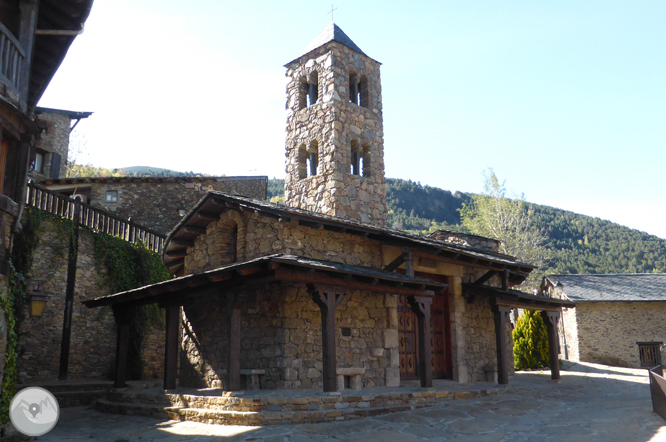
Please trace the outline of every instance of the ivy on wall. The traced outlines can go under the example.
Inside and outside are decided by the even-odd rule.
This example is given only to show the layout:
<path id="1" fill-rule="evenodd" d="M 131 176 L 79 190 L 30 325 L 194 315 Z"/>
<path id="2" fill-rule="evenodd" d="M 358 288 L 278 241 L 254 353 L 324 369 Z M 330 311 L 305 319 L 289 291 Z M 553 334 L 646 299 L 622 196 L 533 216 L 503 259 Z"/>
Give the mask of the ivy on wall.
<path id="1" fill-rule="evenodd" d="M 103 265 L 107 270 L 105 280 L 110 290 L 108 294 L 120 292 L 166 280 L 172 277 L 163 264 L 159 255 L 150 251 L 141 243 L 131 244 L 115 237 L 98 233 L 95 237 L 95 261 L 98 266 Z M 141 349 L 144 337 L 151 327 L 156 325 L 163 328 L 165 323 L 164 312 L 155 303 L 133 309 L 133 315 L 130 328 L 130 336 L 127 371 L 128 379 L 141 379 L 143 371 L 141 353 Z"/>
<path id="2" fill-rule="evenodd" d="M 23 275 L 15 270 L 14 266 L 10 260 L 7 282 L 7 297 L 0 296 L 0 306 L 5 314 L 7 334 L 5 356 L 5 366 L 2 381 L 2 392 L 0 398 L 0 425 L 5 425 L 9 420 L 9 406 L 13 397 L 16 392 L 18 373 L 17 361 L 18 359 L 18 331 L 20 323 L 23 318 L 24 306 L 26 303 L 26 295 L 25 291 L 26 285 Z"/>

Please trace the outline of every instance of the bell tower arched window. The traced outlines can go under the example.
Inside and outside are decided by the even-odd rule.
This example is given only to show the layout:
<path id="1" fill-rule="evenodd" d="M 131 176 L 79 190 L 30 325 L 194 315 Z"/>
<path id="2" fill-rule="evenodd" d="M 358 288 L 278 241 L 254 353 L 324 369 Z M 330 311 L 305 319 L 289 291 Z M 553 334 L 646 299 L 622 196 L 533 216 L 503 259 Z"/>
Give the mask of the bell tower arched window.
<path id="1" fill-rule="evenodd" d="M 358 76 L 352 72 L 349 77 L 349 102 L 358 105 L 359 103 L 359 93 Z"/>
<path id="2" fill-rule="evenodd" d="M 363 75 L 360 79 L 358 83 L 358 95 L 359 99 L 358 104 L 362 107 L 369 107 L 370 96 L 369 95 L 369 86 L 367 77 Z"/>
<path id="3" fill-rule="evenodd" d="M 313 104 L 317 103 L 318 99 L 318 74 L 315 70 L 310 76 L 309 82 L 308 97 L 308 106 L 312 106 Z"/>
<path id="4" fill-rule="evenodd" d="M 317 141 L 312 141 L 309 146 L 302 144 L 298 150 L 298 161 L 299 179 L 302 179 L 313 176 L 318 174 L 319 166 L 319 161 L 318 157 L 319 151 Z"/>
<path id="5" fill-rule="evenodd" d="M 367 177 L 371 176 L 370 167 L 371 162 L 369 145 L 365 144 L 359 147 L 358 141 L 352 139 L 351 146 L 351 174 L 359 176 Z"/>

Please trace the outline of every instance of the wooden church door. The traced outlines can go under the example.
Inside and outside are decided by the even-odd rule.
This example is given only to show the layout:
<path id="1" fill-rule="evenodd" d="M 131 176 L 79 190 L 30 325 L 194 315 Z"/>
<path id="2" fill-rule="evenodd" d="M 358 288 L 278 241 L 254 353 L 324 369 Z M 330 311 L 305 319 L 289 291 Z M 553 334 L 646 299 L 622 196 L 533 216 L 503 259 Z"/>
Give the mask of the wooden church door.
<path id="1" fill-rule="evenodd" d="M 449 296 L 447 291 L 443 293 L 436 295 L 431 306 L 431 331 L 432 365 L 433 379 L 452 379 L 450 324 Z M 399 346 L 400 360 L 400 376 L 402 380 L 410 380 L 419 379 L 419 369 L 417 323 L 416 315 L 412 311 L 406 296 L 399 296 L 398 305 Z"/>

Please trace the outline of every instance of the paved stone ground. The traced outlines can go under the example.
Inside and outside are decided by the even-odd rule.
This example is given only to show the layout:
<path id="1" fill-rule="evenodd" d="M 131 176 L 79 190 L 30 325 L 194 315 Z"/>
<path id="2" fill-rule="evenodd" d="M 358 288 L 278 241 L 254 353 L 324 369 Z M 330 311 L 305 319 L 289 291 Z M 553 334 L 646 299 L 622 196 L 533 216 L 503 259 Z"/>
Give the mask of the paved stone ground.
<path id="1" fill-rule="evenodd" d="M 646 370 L 624 369 L 592 364 L 575 364 L 562 373 L 562 380 L 558 383 L 550 381 L 549 372 L 518 373 L 511 380 L 511 387 L 498 396 L 446 402 L 430 408 L 370 418 L 332 423 L 258 427 L 219 426 L 187 422 L 165 421 L 141 417 L 104 414 L 85 407 L 64 409 L 56 428 L 46 435 L 33 439 L 41 441 L 157 441 L 164 442 L 187 441 L 212 441 L 300 442 L 313 441 L 383 442 L 442 441 L 469 442 L 522 442 L 541 441 L 576 442 L 580 441 L 629 442 L 666 441 L 666 422 L 652 412 L 647 374 Z"/>

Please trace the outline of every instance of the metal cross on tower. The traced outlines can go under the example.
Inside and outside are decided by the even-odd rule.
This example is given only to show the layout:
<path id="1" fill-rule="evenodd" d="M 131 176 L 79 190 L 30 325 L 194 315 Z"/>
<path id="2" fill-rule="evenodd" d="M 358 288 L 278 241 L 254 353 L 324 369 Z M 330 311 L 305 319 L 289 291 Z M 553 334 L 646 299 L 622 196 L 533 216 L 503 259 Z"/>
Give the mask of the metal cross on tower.
<path id="1" fill-rule="evenodd" d="M 327 13 L 330 13 L 331 15 L 331 19 L 332 23 L 334 21 L 333 18 L 333 14 L 336 9 L 337 11 L 337 8 L 334 8 L 332 4 L 331 7 L 331 11 Z"/>

